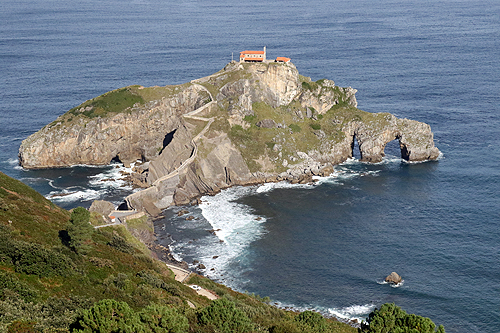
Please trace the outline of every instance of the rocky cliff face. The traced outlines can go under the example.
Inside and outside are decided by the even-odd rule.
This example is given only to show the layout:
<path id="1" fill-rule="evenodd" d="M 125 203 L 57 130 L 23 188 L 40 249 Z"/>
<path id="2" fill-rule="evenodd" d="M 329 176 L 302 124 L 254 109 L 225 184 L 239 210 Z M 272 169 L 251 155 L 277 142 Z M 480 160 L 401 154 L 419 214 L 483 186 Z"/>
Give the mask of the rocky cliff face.
<path id="1" fill-rule="evenodd" d="M 203 194 L 215 193 L 228 186 L 283 180 L 298 182 L 306 181 L 314 174 L 330 174 L 333 166 L 351 157 L 355 140 L 358 140 L 362 161 L 379 162 L 383 158 L 385 145 L 392 140 L 398 140 L 401 148 L 401 157 L 410 161 L 434 160 L 440 153 L 434 145 L 432 132 L 428 125 L 414 120 L 399 119 L 388 113 L 367 113 L 356 108 L 355 89 L 338 87 L 330 80 L 313 81 L 300 75 L 293 64 L 264 63 L 252 64 L 231 63 L 218 73 L 180 86 L 146 88 L 134 86 L 114 91 L 89 101 L 70 111 L 22 142 L 19 154 L 21 165 L 26 168 L 46 168 L 80 164 L 103 165 L 116 158 L 127 164 L 138 159 L 149 162 L 140 169 L 140 179 L 147 188 L 128 197 L 129 206 L 154 214 L 172 204 L 184 204 Z"/>
<path id="2" fill-rule="evenodd" d="M 60 117 L 54 122 L 48 125 L 22 142 L 19 153 L 20 164 L 27 169 L 62 167 L 79 164 L 98 165 L 104 165 L 109 164 L 111 160 L 116 158 L 125 163 L 129 163 L 138 160 L 154 160 L 164 147 L 164 141 L 167 134 L 184 125 L 184 120 L 180 115 L 193 110 L 206 101 L 207 96 L 199 86 L 191 85 L 169 96 L 139 105 L 138 103 L 118 113 L 110 113 L 105 117 L 93 114 L 89 117 L 83 113 L 96 108 L 91 106 L 81 107 Z"/>

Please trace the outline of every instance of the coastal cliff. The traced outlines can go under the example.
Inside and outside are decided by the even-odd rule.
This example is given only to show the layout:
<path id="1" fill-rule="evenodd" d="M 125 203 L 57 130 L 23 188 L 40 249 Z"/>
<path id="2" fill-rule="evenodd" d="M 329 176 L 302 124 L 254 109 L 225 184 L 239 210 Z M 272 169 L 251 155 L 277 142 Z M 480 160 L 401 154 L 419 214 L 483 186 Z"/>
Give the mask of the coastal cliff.
<path id="1" fill-rule="evenodd" d="M 333 166 L 352 157 L 355 140 L 358 144 L 362 161 L 379 162 L 383 159 L 385 144 L 397 139 L 401 148 L 401 157 L 409 161 L 435 160 L 440 152 L 434 145 L 432 132 L 429 125 L 413 120 L 399 119 L 388 113 L 369 113 L 357 109 L 356 89 L 337 87 L 333 81 L 325 79 L 314 82 L 300 74 L 292 63 L 231 63 L 217 73 L 182 85 L 146 88 L 139 86 L 131 86 L 113 91 L 86 102 L 71 110 L 22 142 L 19 154 L 20 163 L 25 168 L 51 168 L 78 164 L 105 165 L 115 159 L 127 164 L 140 160 L 143 164 L 136 168 L 135 181 L 146 189 L 128 196 L 126 200 L 130 207 L 148 211 L 151 215 L 173 204 L 184 204 L 201 195 L 215 193 L 230 186 L 276 181 L 306 182 L 314 175 L 326 175 L 332 172 Z"/>

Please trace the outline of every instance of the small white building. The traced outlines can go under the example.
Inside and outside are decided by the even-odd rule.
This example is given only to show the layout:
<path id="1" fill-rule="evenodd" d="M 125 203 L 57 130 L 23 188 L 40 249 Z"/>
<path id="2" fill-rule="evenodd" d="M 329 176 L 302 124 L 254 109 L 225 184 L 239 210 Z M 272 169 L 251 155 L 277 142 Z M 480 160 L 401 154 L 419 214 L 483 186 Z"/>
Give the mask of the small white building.
<path id="1" fill-rule="evenodd" d="M 263 51 L 254 51 L 248 50 L 240 52 L 240 62 L 265 62 L 266 60 L 266 46 L 265 48 L 264 46 Z"/>

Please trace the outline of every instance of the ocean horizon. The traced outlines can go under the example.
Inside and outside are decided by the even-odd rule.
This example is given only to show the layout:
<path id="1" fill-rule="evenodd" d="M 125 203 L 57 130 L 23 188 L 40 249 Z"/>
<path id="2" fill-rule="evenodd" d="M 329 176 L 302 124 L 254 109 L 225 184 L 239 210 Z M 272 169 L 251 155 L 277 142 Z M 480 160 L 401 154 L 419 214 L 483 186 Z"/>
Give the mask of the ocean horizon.
<path id="1" fill-rule="evenodd" d="M 168 208 L 154 224 L 159 243 L 169 246 L 175 257 L 192 265 L 195 260 L 207 266 L 203 274 L 238 291 L 270 297 L 277 306 L 313 310 L 344 320 L 362 320 L 375 308 L 388 301 L 445 326 L 446 332 L 496 332 L 500 323 L 500 172 L 497 159 L 500 145 L 499 69 L 500 47 L 500 3 L 492 0 L 396 1 L 384 0 L 376 2 L 298 1 L 269 3 L 258 0 L 242 3 L 223 1 L 215 4 L 198 1 L 168 3 L 156 0 L 144 0 L 72 3 L 60 1 L 3 1 L 0 14 L 0 171 L 26 183 L 63 208 L 89 207 L 93 200 L 108 200 L 117 205 L 133 190 L 119 175 L 128 169 L 120 164 L 100 167 L 82 166 L 44 170 L 23 170 L 18 164 L 18 149 L 23 140 L 70 109 L 105 92 L 133 84 L 147 86 L 180 84 L 218 72 L 242 50 L 267 48 L 268 57 L 288 56 L 303 76 L 332 79 L 337 86 L 355 88 L 359 109 L 370 112 L 385 112 L 430 124 L 441 155 L 437 161 L 411 164 L 401 160 L 397 142 L 389 143 L 383 163 L 367 164 L 355 158 L 336 166 L 333 174 L 308 185 L 276 183 L 230 188 L 216 195 L 203 197 L 199 206 Z M 405 281 L 396 289 L 382 280 L 395 270 Z M 196 219 L 187 221 L 175 213 L 184 208 Z"/>

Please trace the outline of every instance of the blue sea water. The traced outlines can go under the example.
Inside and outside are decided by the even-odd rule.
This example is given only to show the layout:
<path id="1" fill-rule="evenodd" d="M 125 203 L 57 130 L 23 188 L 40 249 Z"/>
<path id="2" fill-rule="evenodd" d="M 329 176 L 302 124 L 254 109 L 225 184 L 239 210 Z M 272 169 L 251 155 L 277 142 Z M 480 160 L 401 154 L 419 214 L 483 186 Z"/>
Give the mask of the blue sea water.
<path id="1" fill-rule="evenodd" d="M 118 179 L 116 166 L 100 168 L 79 167 L 49 170 L 28 171 L 17 168 L 17 151 L 22 140 L 71 108 L 104 92 L 131 84 L 149 86 L 181 83 L 217 72 L 241 50 L 267 47 L 269 57 L 289 56 L 302 74 L 316 79 L 331 78 L 339 85 L 355 87 L 360 109 L 372 112 L 386 112 L 431 124 L 442 157 L 436 162 L 413 164 L 401 163 L 395 146 L 387 147 L 387 157 L 382 164 L 370 165 L 353 160 L 337 167 L 333 176 L 319 180 L 316 186 L 269 185 L 231 189 L 213 197 L 203 198 L 201 206 L 188 209 L 198 219 L 187 221 L 170 209 L 156 226 L 162 242 L 169 244 L 178 257 L 190 262 L 197 259 L 207 266 L 206 274 L 239 290 L 267 296 L 283 307 L 310 308 L 343 318 L 361 318 L 383 302 L 394 302 L 409 312 L 424 315 L 445 326 L 447 332 L 497 332 L 500 324 L 500 163 L 500 108 L 498 103 L 500 88 L 500 2 L 492 0 L 396 1 L 263 1 L 229 2 L 136 0 L 128 1 L 3 1 L 0 6 L 0 171 L 21 180 L 50 197 L 57 203 L 64 207 L 87 206 L 95 199 L 106 199 L 118 203 L 131 189 Z M 406 281 L 397 289 L 381 282 L 391 271 L 397 271 Z M 215 236 L 208 229 L 220 229 Z"/>

